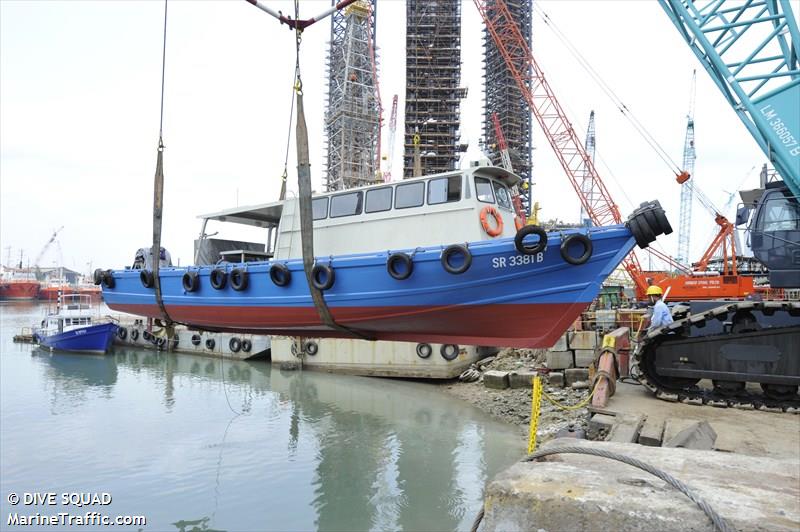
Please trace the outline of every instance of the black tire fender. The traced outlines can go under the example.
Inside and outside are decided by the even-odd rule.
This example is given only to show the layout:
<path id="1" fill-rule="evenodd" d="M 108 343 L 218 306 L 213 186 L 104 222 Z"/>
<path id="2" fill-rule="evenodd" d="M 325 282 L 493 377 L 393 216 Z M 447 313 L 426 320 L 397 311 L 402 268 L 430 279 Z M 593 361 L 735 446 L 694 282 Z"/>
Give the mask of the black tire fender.
<path id="1" fill-rule="evenodd" d="M 106 270 L 102 277 L 102 282 L 107 288 L 112 289 L 115 287 L 115 279 L 111 270 Z"/>
<path id="2" fill-rule="evenodd" d="M 98 268 L 94 270 L 93 275 L 93 281 L 95 285 L 100 285 L 102 282 L 105 273 L 103 270 Z"/>
<path id="3" fill-rule="evenodd" d="M 118 327 L 117 332 L 117 336 L 120 340 L 124 340 L 127 338 L 128 332 L 126 328 L 124 327 Z"/>
<path id="4" fill-rule="evenodd" d="M 271 281 L 277 286 L 284 287 L 290 284 L 291 280 L 291 272 L 286 264 L 280 263 L 273 263 L 270 267 L 269 274 Z"/>
<path id="5" fill-rule="evenodd" d="M 192 345 L 196 346 L 200 345 L 201 341 L 201 336 L 198 334 L 193 334 L 191 338 L 191 341 Z"/>
<path id="6" fill-rule="evenodd" d="M 149 270 L 142 270 L 140 273 L 140 281 L 142 285 L 146 288 L 153 288 L 154 284 L 154 279 L 153 272 Z"/>
<path id="7" fill-rule="evenodd" d="M 132 341 L 136 341 L 138 339 L 139 335 L 139 333 L 138 329 L 132 329 L 130 333 L 130 337 Z"/>
<path id="8" fill-rule="evenodd" d="M 419 357 L 423 359 L 426 359 L 430 357 L 433 351 L 432 346 L 427 343 L 419 343 L 416 347 L 416 352 Z"/>
<path id="9" fill-rule="evenodd" d="M 229 341 L 229 349 L 233 352 L 235 353 L 240 351 L 241 347 L 241 341 L 240 339 L 236 337 L 232 337 Z"/>
<path id="10" fill-rule="evenodd" d="M 313 356 L 317 354 L 319 350 L 319 346 L 315 341 L 309 340 L 304 345 L 304 352 L 309 355 Z"/>
<path id="11" fill-rule="evenodd" d="M 217 290 L 221 290 L 225 288 L 227 283 L 227 272 L 220 268 L 214 268 L 210 273 L 209 279 L 212 287 Z"/>
<path id="12" fill-rule="evenodd" d="M 458 356 L 460 349 L 458 345 L 454 344 L 443 344 L 440 348 L 440 354 L 445 360 L 450 361 L 455 360 Z"/>
<path id="13" fill-rule="evenodd" d="M 410 277 L 413 271 L 413 260 L 410 255 L 403 253 L 392 253 L 388 258 L 386 264 L 387 271 L 391 277 L 397 280 L 404 280 Z M 398 271 L 397 267 L 398 263 L 402 265 L 400 270 Z"/>
<path id="14" fill-rule="evenodd" d="M 252 342 L 248 339 L 243 339 L 241 343 L 241 350 L 246 353 L 250 352 L 252 348 Z"/>
<path id="15" fill-rule="evenodd" d="M 183 289 L 187 292 L 194 292 L 198 290 L 200 286 L 200 279 L 197 271 L 188 271 L 183 274 L 182 279 L 182 283 Z"/>
<path id="16" fill-rule="evenodd" d="M 461 274 L 465 272 L 470 268 L 472 261 L 472 254 L 466 246 L 461 244 L 453 244 L 444 249 L 441 256 L 441 262 L 443 267 L 448 273 L 455 274 Z M 452 266 L 450 262 L 451 257 L 457 254 L 462 254 L 464 257 L 464 261 L 462 265 L 458 267 Z"/>
<path id="17" fill-rule="evenodd" d="M 575 265 L 581 265 L 587 262 L 591 257 L 593 250 L 593 245 L 591 240 L 586 235 L 579 233 L 568 235 L 561 243 L 560 252 L 563 259 L 570 264 Z M 577 242 L 582 245 L 584 250 L 580 256 L 574 258 L 569 252 L 570 245 Z"/>
<path id="18" fill-rule="evenodd" d="M 526 255 L 534 255 L 546 251 L 548 240 L 547 232 L 542 227 L 534 225 L 525 225 L 516 234 L 514 240 L 515 247 L 519 253 Z M 523 240 L 530 235 L 535 235 L 539 237 L 539 239 L 537 243 L 530 245 L 526 245 Z"/>
<path id="19" fill-rule="evenodd" d="M 233 268 L 230 273 L 230 283 L 232 288 L 237 291 L 242 291 L 247 289 L 249 282 L 248 276 L 248 272 L 245 270 L 237 268 Z"/>
<path id="20" fill-rule="evenodd" d="M 335 273 L 332 266 L 318 263 L 314 265 L 311 274 L 313 286 L 319 290 L 324 291 L 330 289 L 333 285 L 335 281 Z M 323 276 L 324 274 L 324 278 L 320 278 Z"/>
<path id="21" fill-rule="evenodd" d="M 216 343 L 214 338 L 207 338 L 205 342 L 205 348 L 213 351 L 215 347 L 215 343 Z"/>

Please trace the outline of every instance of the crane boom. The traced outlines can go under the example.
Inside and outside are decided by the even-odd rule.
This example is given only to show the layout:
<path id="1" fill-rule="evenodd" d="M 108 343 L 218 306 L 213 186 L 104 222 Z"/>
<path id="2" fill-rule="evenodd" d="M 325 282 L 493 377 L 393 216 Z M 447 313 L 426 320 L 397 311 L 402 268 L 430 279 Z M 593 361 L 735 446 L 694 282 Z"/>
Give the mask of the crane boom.
<path id="1" fill-rule="evenodd" d="M 797 103 L 800 99 L 800 69 L 797 64 L 800 53 L 800 33 L 789 0 L 659 0 L 660 4 L 746 127 L 795 196 L 800 196 L 800 115 L 797 111 Z"/>
<path id="2" fill-rule="evenodd" d="M 505 138 L 497 113 L 492 113 L 492 119 L 498 144 L 498 148 L 501 156 L 502 167 L 511 172 L 513 172 L 513 168 L 508 149 L 508 145 Z"/>
<path id="3" fill-rule="evenodd" d="M 696 157 L 695 144 L 694 115 L 694 107 L 696 84 L 696 71 L 694 71 L 690 91 L 690 103 L 687 115 L 687 124 L 685 136 L 682 167 L 692 177 L 692 182 L 685 182 L 681 189 L 678 240 L 678 247 L 676 259 L 680 264 L 689 264 L 691 224 L 693 201 L 693 188 L 691 184 L 695 181 L 694 170 Z"/>
<path id="4" fill-rule="evenodd" d="M 384 173 L 384 181 L 387 182 L 391 181 L 392 177 L 392 171 L 396 132 L 397 122 L 398 96 L 396 93 L 393 97 L 389 125 L 388 152 L 386 170 Z"/>

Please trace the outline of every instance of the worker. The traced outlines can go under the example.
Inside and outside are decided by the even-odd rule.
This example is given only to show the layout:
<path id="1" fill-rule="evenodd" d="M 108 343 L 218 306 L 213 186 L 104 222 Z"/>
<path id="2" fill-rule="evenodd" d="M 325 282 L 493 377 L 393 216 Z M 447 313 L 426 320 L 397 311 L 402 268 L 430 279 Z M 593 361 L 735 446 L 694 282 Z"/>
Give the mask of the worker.
<path id="1" fill-rule="evenodd" d="M 653 330 L 659 327 L 665 326 L 673 323 L 672 315 L 669 309 L 662 299 L 663 291 L 661 287 L 653 285 L 648 287 L 646 294 L 648 298 L 653 306 L 653 311 L 650 321 L 649 330 Z"/>

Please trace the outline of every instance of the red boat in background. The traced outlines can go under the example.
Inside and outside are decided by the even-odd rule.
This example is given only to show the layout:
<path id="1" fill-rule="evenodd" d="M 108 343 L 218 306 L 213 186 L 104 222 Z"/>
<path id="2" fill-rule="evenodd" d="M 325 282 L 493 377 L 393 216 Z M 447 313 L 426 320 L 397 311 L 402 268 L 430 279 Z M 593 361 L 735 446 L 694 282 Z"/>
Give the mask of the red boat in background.
<path id="1" fill-rule="evenodd" d="M 34 300 L 38 297 L 40 289 L 40 284 L 32 273 L 17 271 L 4 271 L 0 277 L 0 300 Z"/>
<path id="2" fill-rule="evenodd" d="M 38 298 L 40 300 L 55 302 L 59 298 L 59 292 L 61 296 L 69 295 L 77 293 L 75 287 L 66 282 L 64 279 L 55 279 L 42 284 L 39 291 Z"/>

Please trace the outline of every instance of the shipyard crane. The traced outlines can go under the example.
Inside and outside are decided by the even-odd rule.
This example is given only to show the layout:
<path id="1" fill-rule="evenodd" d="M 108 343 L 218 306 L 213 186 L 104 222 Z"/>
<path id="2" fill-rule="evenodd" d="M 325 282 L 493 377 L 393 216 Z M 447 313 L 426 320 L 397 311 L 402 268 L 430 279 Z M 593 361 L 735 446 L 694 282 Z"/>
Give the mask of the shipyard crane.
<path id="1" fill-rule="evenodd" d="M 594 162 L 595 160 L 596 142 L 595 121 L 595 113 L 593 109 L 590 113 L 585 142 L 584 146 L 588 157 Z M 591 195 L 592 191 L 594 187 L 591 181 L 591 177 L 587 174 L 581 184 L 581 189 L 585 195 Z M 587 226 L 591 225 L 591 221 L 582 205 L 581 209 L 580 220 L 582 225 Z M 590 198 L 590 203 L 592 202 Z"/>
<path id="2" fill-rule="evenodd" d="M 693 186 L 682 186 L 680 196 L 680 206 L 677 255 L 675 260 L 682 264 L 689 264 L 691 222 L 693 202 Z M 684 144 L 683 157 L 683 168 L 689 173 L 694 183 L 694 169 L 696 157 L 694 134 L 694 110 L 696 87 L 696 69 L 693 73 L 690 92 L 690 100 Z"/>
<path id="3" fill-rule="evenodd" d="M 597 226 L 623 223 L 622 217 L 605 184 L 597 172 L 592 158 L 588 155 L 544 75 L 504 0 L 473 0 L 486 26 L 488 32 L 505 62 L 506 66 L 557 157 L 591 222 Z M 637 296 L 644 298 L 648 283 L 636 255 L 632 252 L 623 261 L 623 266 L 630 276 L 636 288 Z M 687 270 L 664 254 L 650 248 L 651 253 L 682 272 Z M 588 191 L 581 189 L 585 183 Z"/>
<path id="4" fill-rule="evenodd" d="M 398 96 L 396 93 L 393 97 L 389 125 L 388 152 L 386 168 L 383 177 L 385 182 L 388 182 L 392 180 L 392 170 L 394 154 L 397 122 Z"/>
<path id="5" fill-rule="evenodd" d="M 501 166 L 510 172 L 513 172 L 513 168 L 510 157 L 506 140 L 497 114 L 496 112 L 492 114 L 492 120 L 494 128 L 501 160 Z"/>
<path id="6" fill-rule="evenodd" d="M 34 267 L 36 270 L 36 277 L 40 278 L 41 276 L 39 263 L 44 255 L 56 240 L 57 236 L 64 228 L 64 226 L 62 226 L 57 229 L 55 229 L 49 239 L 40 251 L 36 257 L 34 263 Z"/>

